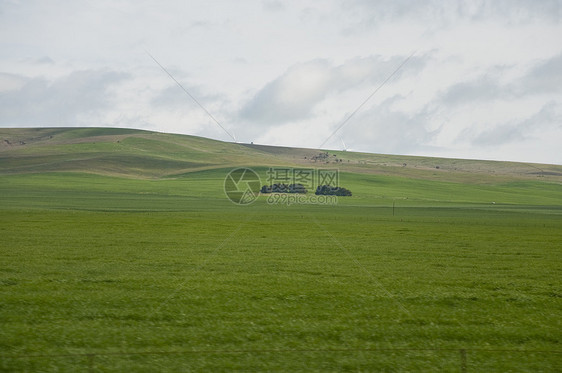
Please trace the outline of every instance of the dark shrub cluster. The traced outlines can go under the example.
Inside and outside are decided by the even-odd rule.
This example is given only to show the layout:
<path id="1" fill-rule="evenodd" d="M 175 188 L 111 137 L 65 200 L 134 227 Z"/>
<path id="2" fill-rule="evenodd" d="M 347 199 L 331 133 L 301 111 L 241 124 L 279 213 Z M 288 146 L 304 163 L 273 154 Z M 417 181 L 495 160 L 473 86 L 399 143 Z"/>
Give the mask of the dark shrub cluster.
<path id="1" fill-rule="evenodd" d="M 260 191 L 262 193 L 297 193 L 304 194 L 308 192 L 304 185 L 299 183 L 293 184 L 286 185 L 288 184 L 280 183 L 282 184 L 263 185 Z"/>
<path id="2" fill-rule="evenodd" d="M 326 195 L 347 196 L 352 196 L 352 192 L 349 190 L 345 188 L 341 187 L 335 187 L 328 185 L 321 185 L 323 186 L 318 186 L 315 193 L 317 195 Z"/>

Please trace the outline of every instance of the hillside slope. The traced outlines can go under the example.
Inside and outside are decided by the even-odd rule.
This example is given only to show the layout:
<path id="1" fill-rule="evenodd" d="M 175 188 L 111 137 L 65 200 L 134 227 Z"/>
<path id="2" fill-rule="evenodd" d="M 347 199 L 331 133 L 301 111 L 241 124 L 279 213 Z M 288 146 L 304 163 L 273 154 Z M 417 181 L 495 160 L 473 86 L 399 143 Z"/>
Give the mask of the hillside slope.
<path id="1" fill-rule="evenodd" d="M 409 178 L 481 183 L 516 180 L 538 180 L 562 182 L 562 166 L 541 164 L 387 155 L 338 151 L 324 151 L 312 149 L 229 143 L 200 137 L 120 128 L 15 128 L 0 130 L 0 174 L 36 173 L 69 171 L 138 178 L 152 178 L 173 177 L 196 171 L 237 166 L 290 166 L 324 168 L 337 168 L 344 172 L 403 176 Z"/>

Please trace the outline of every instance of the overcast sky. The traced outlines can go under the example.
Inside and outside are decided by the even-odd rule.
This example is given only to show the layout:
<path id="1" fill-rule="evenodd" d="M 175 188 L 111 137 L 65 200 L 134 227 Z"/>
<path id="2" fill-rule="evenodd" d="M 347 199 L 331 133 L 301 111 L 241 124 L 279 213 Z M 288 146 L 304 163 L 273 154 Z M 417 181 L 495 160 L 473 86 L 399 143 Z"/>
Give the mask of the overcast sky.
<path id="1" fill-rule="evenodd" d="M 202 136 L 228 141 L 232 139 L 148 56 L 147 50 L 240 142 L 317 148 L 413 53 L 411 58 L 326 143 L 323 147 L 382 153 L 525 161 L 562 164 L 562 0 L 431 1 L 380 0 L 258 1 L 198 1 L 98 0 L 92 1 L 0 0 L 0 127 L 87 126 L 127 127 Z"/>

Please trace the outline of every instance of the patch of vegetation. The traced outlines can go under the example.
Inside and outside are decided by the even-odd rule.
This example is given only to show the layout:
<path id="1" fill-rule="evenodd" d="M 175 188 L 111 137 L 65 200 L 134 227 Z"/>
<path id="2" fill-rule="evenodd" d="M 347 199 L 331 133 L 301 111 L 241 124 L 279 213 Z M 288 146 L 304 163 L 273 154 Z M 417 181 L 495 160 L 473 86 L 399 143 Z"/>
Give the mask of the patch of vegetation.
<path id="1" fill-rule="evenodd" d="M 325 195 L 346 196 L 352 196 L 352 192 L 349 190 L 345 188 L 341 187 L 336 187 L 328 185 L 322 185 L 317 187 L 315 194 L 318 195 Z"/>

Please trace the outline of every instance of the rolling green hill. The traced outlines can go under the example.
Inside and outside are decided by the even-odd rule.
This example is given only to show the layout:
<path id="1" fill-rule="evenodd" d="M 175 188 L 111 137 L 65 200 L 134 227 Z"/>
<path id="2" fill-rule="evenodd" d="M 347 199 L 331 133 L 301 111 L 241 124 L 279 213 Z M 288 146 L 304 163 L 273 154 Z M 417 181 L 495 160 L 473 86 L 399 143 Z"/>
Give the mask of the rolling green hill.
<path id="1" fill-rule="evenodd" d="M 411 178 L 479 183 L 518 180 L 562 181 L 562 166 L 541 164 L 404 156 L 336 151 L 327 151 L 327 157 L 321 157 L 323 150 L 229 143 L 198 137 L 128 129 L 108 128 L 24 128 L 18 129 L 0 129 L 0 174 L 34 173 L 68 171 L 141 178 L 154 178 L 171 177 L 197 171 L 237 166 L 266 166 L 281 165 L 322 168 L 337 168 L 341 171 L 360 174 L 391 175 Z"/>
<path id="2" fill-rule="evenodd" d="M 339 204 L 385 206 L 395 202 L 404 205 L 428 204 L 432 205 L 465 203 L 515 205 L 534 205 L 557 206 L 561 200 L 562 166 L 524 163 L 453 159 L 375 154 L 229 143 L 198 137 L 118 128 L 31 128 L 29 129 L 0 129 L 0 188 L 9 199 L 3 205 L 36 206 L 39 200 L 28 196 L 56 193 L 66 195 L 65 204 L 71 207 L 73 202 L 82 207 L 91 200 L 100 209 L 105 201 L 112 200 L 112 208 L 127 204 L 127 198 L 104 198 L 103 193 L 142 189 L 139 199 L 148 194 L 169 199 L 172 194 L 180 200 L 165 204 L 166 208 L 181 208 L 187 198 L 208 199 L 212 201 L 224 198 L 223 180 L 231 169 L 242 166 L 254 168 L 265 184 L 269 167 L 286 167 L 339 170 L 340 184 L 355 192 L 352 199 L 340 199 Z"/>
<path id="3" fill-rule="evenodd" d="M 106 193 L 119 187 L 120 191 L 141 189 L 145 193 L 153 195 L 174 194 L 183 202 L 186 198 L 206 198 L 213 200 L 224 198 L 223 181 L 228 172 L 236 167 L 250 167 L 258 172 L 264 184 L 269 167 L 286 167 L 339 170 L 340 184 L 354 192 L 353 199 L 340 199 L 340 203 L 378 206 L 398 203 L 412 205 L 419 204 L 492 203 L 512 205 L 536 205 L 557 206 L 561 200 L 562 166 L 538 164 L 389 155 L 243 144 L 229 143 L 198 137 L 127 129 L 105 128 L 30 128 L 30 129 L 0 129 L 0 189 L 12 197 L 5 205 L 15 204 L 19 206 L 37 203 L 26 196 L 51 192 L 66 193 L 69 202 L 73 193 L 78 193 L 75 202 L 81 205 L 92 199 L 82 198 L 84 194 Z M 126 200 L 117 197 L 115 207 Z M 105 199 L 100 197 L 96 203 L 99 208 Z M 183 203 L 171 203 L 176 209 Z"/>

